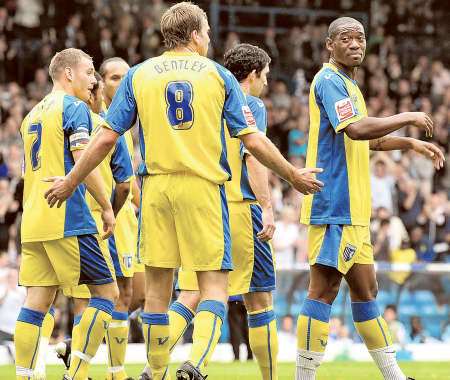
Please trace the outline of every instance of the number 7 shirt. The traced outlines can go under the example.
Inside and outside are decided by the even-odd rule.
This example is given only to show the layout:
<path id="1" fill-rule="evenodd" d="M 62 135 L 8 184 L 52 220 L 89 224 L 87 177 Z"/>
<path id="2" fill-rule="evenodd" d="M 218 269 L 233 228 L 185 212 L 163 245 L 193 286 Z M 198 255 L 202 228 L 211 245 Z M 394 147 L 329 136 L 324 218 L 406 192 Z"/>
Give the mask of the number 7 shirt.
<path id="1" fill-rule="evenodd" d="M 259 131 L 237 80 L 229 71 L 213 61 L 196 53 L 184 52 L 167 52 L 162 55 L 148 60 L 130 69 L 122 81 L 107 112 L 106 120 L 110 127 L 119 134 L 123 134 L 138 121 L 141 153 L 145 166 L 144 172 L 148 175 L 177 173 L 184 172 L 199 176 L 217 184 L 222 184 L 231 178 L 231 172 L 226 156 L 225 127 L 233 137 Z"/>
<path id="2" fill-rule="evenodd" d="M 61 239 L 70 236 L 97 233 L 97 228 L 85 200 L 86 187 L 82 184 L 77 187 L 74 192 L 60 208 L 48 206 L 44 194 L 51 184 L 42 180 L 46 177 L 64 176 L 74 167 L 74 161 L 71 151 L 79 149 L 84 149 L 89 140 L 92 129 L 92 122 L 89 109 L 83 101 L 62 91 L 55 91 L 49 94 L 30 111 L 23 121 L 20 130 L 24 145 L 24 182 L 23 211 L 21 233 L 21 242 L 34 242 Z"/>

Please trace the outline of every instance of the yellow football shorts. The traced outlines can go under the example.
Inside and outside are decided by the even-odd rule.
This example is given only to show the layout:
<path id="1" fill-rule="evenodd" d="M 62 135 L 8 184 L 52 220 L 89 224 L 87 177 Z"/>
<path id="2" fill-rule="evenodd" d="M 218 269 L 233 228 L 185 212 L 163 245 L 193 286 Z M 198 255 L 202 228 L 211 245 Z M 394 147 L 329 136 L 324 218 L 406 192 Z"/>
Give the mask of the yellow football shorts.
<path id="1" fill-rule="evenodd" d="M 26 242 L 22 244 L 22 258 L 19 275 L 19 284 L 23 286 L 49 286 L 60 285 L 64 287 L 71 287 L 81 284 L 101 285 L 115 281 L 114 267 L 106 243 L 97 235 L 80 235 L 60 239 L 40 242 Z"/>
<path id="2" fill-rule="evenodd" d="M 175 173 L 177 174 L 153 175 L 143 177 L 142 190 L 142 203 L 140 219 L 139 248 L 139 253 L 145 265 L 154 267 L 167 268 L 177 268 L 182 266 L 186 269 L 195 271 L 222 270 L 232 270 L 228 209 L 224 186 L 215 184 L 203 178 L 186 173 Z"/>
<path id="3" fill-rule="evenodd" d="M 62 288 L 64 296 L 72 298 L 89 299 L 91 298 L 91 295 L 89 289 L 86 285 L 77 285 L 79 286 L 71 287 L 66 287 Z"/>
<path id="4" fill-rule="evenodd" d="M 114 266 L 116 277 L 132 277 L 134 273 L 137 246 L 138 224 L 131 201 L 127 200 L 118 214 L 116 220 L 116 225 L 114 235 L 109 240 L 109 249 Z"/>
<path id="5" fill-rule="evenodd" d="M 308 241 L 309 265 L 320 264 L 336 268 L 341 273 L 345 275 L 354 264 L 374 264 L 373 249 L 370 239 L 370 231 L 368 226 L 336 225 L 310 225 L 308 231 Z"/>
<path id="6" fill-rule="evenodd" d="M 257 234 L 263 228 L 261 207 L 257 204 L 253 204 L 249 202 L 228 202 L 229 209 L 231 236 L 232 243 L 231 248 L 234 269 L 229 275 L 229 296 L 256 292 L 271 291 L 275 289 L 276 278 L 275 277 L 275 266 L 271 244 L 267 242 L 263 242 L 257 238 Z M 198 290 L 197 278 L 195 272 L 191 271 L 187 271 L 182 268 L 178 274 L 178 283 L 177 288 L 184 290 Z"/>

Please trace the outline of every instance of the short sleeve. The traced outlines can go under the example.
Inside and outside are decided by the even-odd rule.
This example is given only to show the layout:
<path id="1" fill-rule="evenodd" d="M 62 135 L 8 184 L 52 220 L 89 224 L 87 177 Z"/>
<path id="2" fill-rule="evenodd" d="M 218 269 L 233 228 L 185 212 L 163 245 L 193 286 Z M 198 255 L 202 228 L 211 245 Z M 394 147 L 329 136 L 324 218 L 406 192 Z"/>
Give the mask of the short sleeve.
<path id="1" fill-rule="evenodd" d="M 317 103 L 321 103 L 323 106 L 330 122 L 336 132 L 342 131 L 346 126 L 363 118 L 364 116 L 358 113 L 358 111 L 347 89 L 343 80 L 336 73 L 325 71 L 318 79 L 315 85 L 315 94 Z"/>
<path id="2" fill-rule="evenodd" d="M 264 104 L 262 100 L 253 98 L 251 98 L 248 102 L 249 107 L 255 119 L 256 125 L 259 131 L 265 134 L 266 134 L 267 130 L 267 112 Z"/>
<path id="3" fill-rule="evenodd" d="M 120 183 L 128 181 L 134 175 L 133 171 L 133 167 L 124 136 L 120 136 L 116 142 L 115 149 L 111 157 L 110 165 L 114 180 L 116 183 Z"/>
<path id="4" fill-rule="evenodd" d="M 106 121 L 112 130 L 122 135 L 128 130 L 133 127 L 137 117 L 137 106 L 134 94 L 132 81 L 134 73 L 139 66 L 135 66 L 127 72 L 115 94 L 106 115 Z"/>
<path id="5" fill-rule="evenodd" d="M 251 133 L 257 132 L 256 122 L 252 113 L 248 105 L 244 94 L 241 89 L 239 84 L 235 77 L 226 69 L 218 64 L 216 64 L 217 70 L 224 82 L 225 92 L 225 100 L 223 108 L 223 113 L 230 136 L 235 137 Z"/>
<path id="6" fill-rule="evenodd" d="M 63 130 L 68 135 L 70 150 L 84 149 L 89 141 L 92 130 L 92 119 L 86 103 L 74 97 L 68 96 L 64 97 L 63 112 Z"/>

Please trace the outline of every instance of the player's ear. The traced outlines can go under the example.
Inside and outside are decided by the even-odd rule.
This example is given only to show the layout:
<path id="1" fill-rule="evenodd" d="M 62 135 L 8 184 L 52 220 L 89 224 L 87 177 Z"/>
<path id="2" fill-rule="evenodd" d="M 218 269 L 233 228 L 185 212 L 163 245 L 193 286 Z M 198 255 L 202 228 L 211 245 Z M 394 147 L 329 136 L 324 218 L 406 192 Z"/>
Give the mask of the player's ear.
<path id="1" fill-rule="evenodd" d="M 73 80 L 73 76 L 72 69 L 70 67 L 66 67 L 64 70 L 65 75 L 68 80 L 71 81 Z"/>
<path id="2" fill-rule="evenodd" d="M 327 37 L 326 40 L 326 49 L 331 53 L 333 49 L 332 45 L 333 41 L 330 37 Z"/>

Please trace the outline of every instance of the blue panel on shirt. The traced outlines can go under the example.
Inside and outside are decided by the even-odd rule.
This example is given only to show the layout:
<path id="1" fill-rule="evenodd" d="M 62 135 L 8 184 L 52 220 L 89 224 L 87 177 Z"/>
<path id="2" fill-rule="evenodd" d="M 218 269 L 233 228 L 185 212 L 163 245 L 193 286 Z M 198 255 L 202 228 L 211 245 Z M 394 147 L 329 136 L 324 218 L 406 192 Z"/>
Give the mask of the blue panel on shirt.
<path id="1" fill-rule="evenodd" d="M 223 110 L 223 114 L 230 134 L 233 138 L 238 135 L 240 131 L 248 127 L 246 119 L 244 115 L 243 107 L 248 107 L 244 93 L 242 91 L 238 82 L 231 72 L 220 65 L 214 62 L 217 70 L 224 82 L 225 90 L 225 100 Z"/>
<path id="2" fill-rule="evenodd" d="M 137 106 L 133 90 L 133 75 L 140 66 L 141 65 L 136 65 L 128 71 L 122 80 L 120 85 L 115 94 L 106 115 L 106 121 L 113 130 L 119 134 L 123 134 L 133 126 L 136 120 L 137 114 Z"/>
<path id="3" fill-rule="evenodd" d="M 321 105 L 325 111 L 328 118 L 334 129 L 337 129 L 340 123 L 353 116 L 357 115 L 358 111 L 350 97 L 344 81 L 337 73 L 330 69 L 326 69 L 321 72 L 316 80 L 315 87 L 315 91 L 316 101 L 319 106 Z M 339 101 L 345 101 L 346 98 L 350 101 L 354 114 L 340 119 L 336 107 Z"/>
<path id="4" fill-rule="evenodd" d="M 327 112 L 316 91 L 316 104 L 318 105 L 320 114 L 320 125 L 318 143 L 316 167 L 323 168 L 323 172 L 316 175 L 317 179 L 325 183 L 325 187 L 319 192 L 314 194 L 312 204 L 311 219 L 318 218 L 331 218 L 335 217 L 334 224 L 351 224 L 350 211 L 350 199 L 348 189 L 348 176 L 344 136 L 342 133 L 336 134 L 330 124 Z M 339 199 L 339 202 L 330 203 L 332 199 Z M 333 182 L 333 186 L 326 185 Z M 343 217 L 343 215 L 348 215 L 348 217 Z"/>
<path id="5" fill-rule="evenodd" d="M 120 136 L 116 143 L 115 149 L 111 157 L 110 165 L 114 180 L 116 183 L 120 183 L 124 182 L 133 176 L 133 169 L 131 159 L 128 150 L 125 138 L 124 136 Z"/>
<path id="6" fill-rule="evenodd" d="M 258 130 L 266 134 L 267 128 L 267 112 L 263 101 L 256 97 L 249 95 L 246 96 L 248 105 L 255 119 Z"/>
<path id="7" fill-rule="evenodd" d="M 92 122 L 89 110 L 86 104 L 77 98 L 66 95 L 63 102 L 63 128 L 66 132 L 64 139 L 64 159 L 65 175 L 74 167 L 74 159 L 70 150 L 69 137 L 72 134 L 87 128 L 90 134 L 92 130 Z M 80 184 L 75 190 L 73 194 L 66 200 L 66 210 L 64 232 L 64 237 L 76 235 L 98 233 L 95 222 L 86 203 L 85 199 L 86 185 Z"/>

